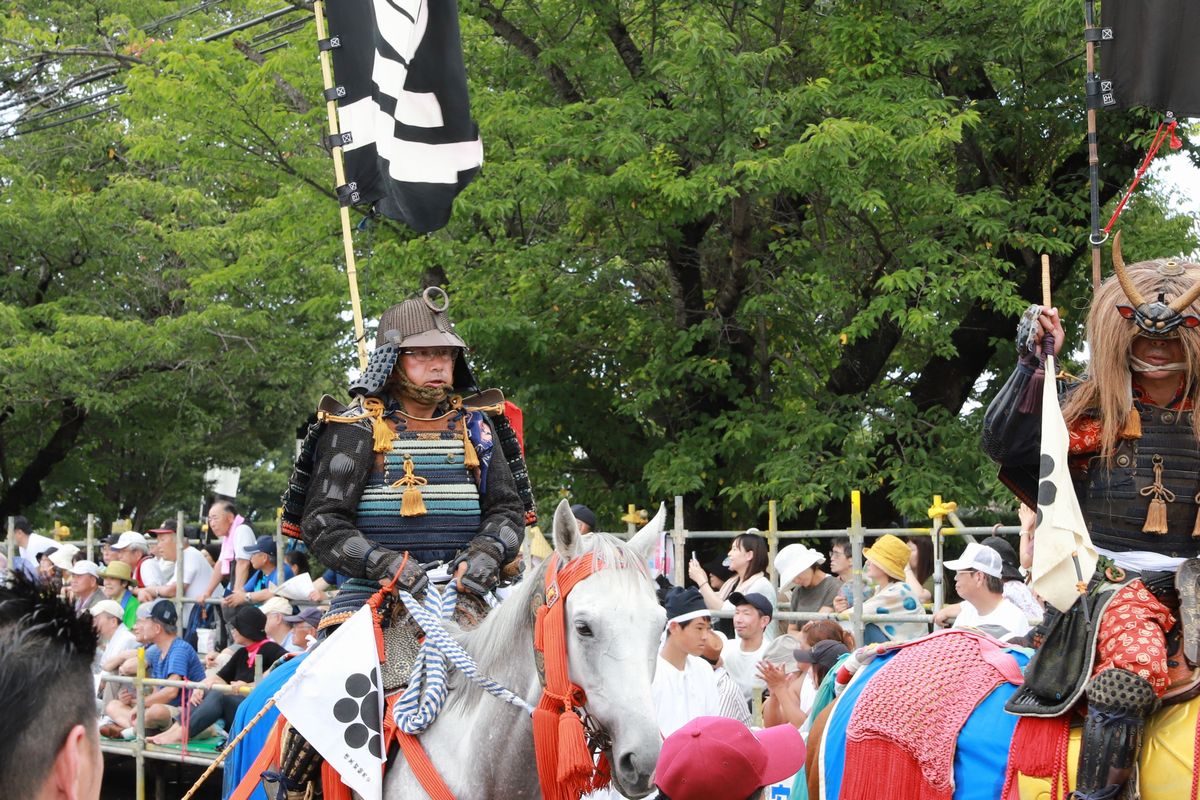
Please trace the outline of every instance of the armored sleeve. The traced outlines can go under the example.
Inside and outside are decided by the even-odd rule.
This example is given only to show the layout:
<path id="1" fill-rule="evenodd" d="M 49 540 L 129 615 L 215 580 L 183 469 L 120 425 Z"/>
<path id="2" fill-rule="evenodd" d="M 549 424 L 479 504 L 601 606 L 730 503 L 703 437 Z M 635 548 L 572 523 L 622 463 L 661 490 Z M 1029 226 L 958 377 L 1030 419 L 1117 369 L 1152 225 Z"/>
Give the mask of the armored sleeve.
<path id="1" fill-rule="evenodd" d="M 313 471 L 301 523 L 302 538 L 320 561 L 327 567 L 347 576 L 377 580 L 392 576 L 396 554 L 367 540 L 355 525 L 356 509 L 367 478 L 374 463 L 373 440 L 369 422 L 331 423 L 327 425 L 316 446 Z"/>
<path id="2" fill-rule="evenodd" d="M 985 415 L 982 441 L 984 452 L 1002 466 L 1036 463 L 1040 456 L 1041 397 L 1035 398 L 1036 407 L 1031 413 L 1023 412 L 1020 407 L 1035 371 L 1034 367 L 1021 361 L 988 407 Z"/>

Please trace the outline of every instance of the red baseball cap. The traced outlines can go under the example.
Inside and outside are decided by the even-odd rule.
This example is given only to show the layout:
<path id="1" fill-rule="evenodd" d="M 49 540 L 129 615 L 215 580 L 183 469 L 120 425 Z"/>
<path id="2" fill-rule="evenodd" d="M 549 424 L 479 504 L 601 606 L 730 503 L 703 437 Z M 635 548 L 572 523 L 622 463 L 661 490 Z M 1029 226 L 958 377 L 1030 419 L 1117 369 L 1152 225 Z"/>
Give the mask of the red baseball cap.
<path id="1" fill-rule="evenodd" d="M 795 727 L 785 724 L 752 732 L 740 721 L 725 717 L 698 717 L 669 736 L 663 743 L 656 769 L 656 785 L 670 800 L 742 800 L 757 790 L 792 776 L 804 765 L 806 749 L 803 738 Z"/>

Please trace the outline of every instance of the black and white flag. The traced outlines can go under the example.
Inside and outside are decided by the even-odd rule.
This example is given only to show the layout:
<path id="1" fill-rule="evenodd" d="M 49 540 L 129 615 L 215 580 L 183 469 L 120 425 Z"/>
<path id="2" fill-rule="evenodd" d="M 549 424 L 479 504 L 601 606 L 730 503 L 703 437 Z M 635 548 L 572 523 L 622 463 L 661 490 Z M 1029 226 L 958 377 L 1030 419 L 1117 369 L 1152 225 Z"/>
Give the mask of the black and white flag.
<path id="1" fill-rule="evenodd" d="M 332 92 L 337 100 L 347 184 L 338 191 L 344 204 L 373 204 L 376 211 L 424 233 L 436 230 L 448 223 L 454 198 L 477 174 L 484 158 L 478 128 L 471 117 L 455 0 L 328 0 L 327 11 L 336 85 Z"/>
<path id="2" fill-rule="evenodd" d="M 1200 6 L 1188 0 L 1113 0 L 1101 3 L 1101 96 L 1106 105 L 1125 107 L 1140 105 L 1162 111 L 1172 110 L 1179 118 L 1200 116 L 1200 48 L 1196 44 L 1200 34 Z"/>

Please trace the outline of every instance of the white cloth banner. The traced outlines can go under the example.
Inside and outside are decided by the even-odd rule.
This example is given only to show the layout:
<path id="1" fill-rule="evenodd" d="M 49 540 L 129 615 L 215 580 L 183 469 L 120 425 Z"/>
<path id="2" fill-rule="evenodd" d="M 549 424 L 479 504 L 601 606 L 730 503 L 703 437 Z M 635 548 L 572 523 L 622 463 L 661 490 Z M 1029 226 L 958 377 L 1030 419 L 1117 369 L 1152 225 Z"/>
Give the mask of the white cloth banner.
<path id="1" fill-rule="evenodd" d="M 1080 596 L 1079 583 L 1089 581 L 1098 563 L 1098 555 L 1090 539 L 1068 468 L 1068 452 L 1069 436 L 1059 403 L 1056 388 L 1054 359 L 1050 355 L 1046 359 L 1042 406 L 1037 522 L 1035 533 L 1032 573 L 1032 589 L 1061 612 L 1066 612 Z"/>
<path id="2" fill-rule="evenodd" d="M 383 776 L 382 721 L 383 700 L 376 643 L 370 609 L 365 605 L 308 656 L 276 696 L 276 705 L 296 730 L 337 770 L 345 784 L 365 800 L 381 800 Z"/>

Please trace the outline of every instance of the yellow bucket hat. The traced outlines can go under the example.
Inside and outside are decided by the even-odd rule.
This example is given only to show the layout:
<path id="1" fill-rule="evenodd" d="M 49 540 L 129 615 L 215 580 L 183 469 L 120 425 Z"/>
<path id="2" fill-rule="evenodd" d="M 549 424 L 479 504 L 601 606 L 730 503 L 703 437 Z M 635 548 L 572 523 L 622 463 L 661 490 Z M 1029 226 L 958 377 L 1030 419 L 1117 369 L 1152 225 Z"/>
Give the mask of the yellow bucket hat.
<path id="1" fill-rule="evenodd" d="M 863 556 L 882 570 L 893 579 L 903 581 L 905 577 L 905 569 L 910 557 L 910 550 L 907 544 L 899 538 L 889 533 L 876 540 L 874 544 L 863 551 Z"/>

